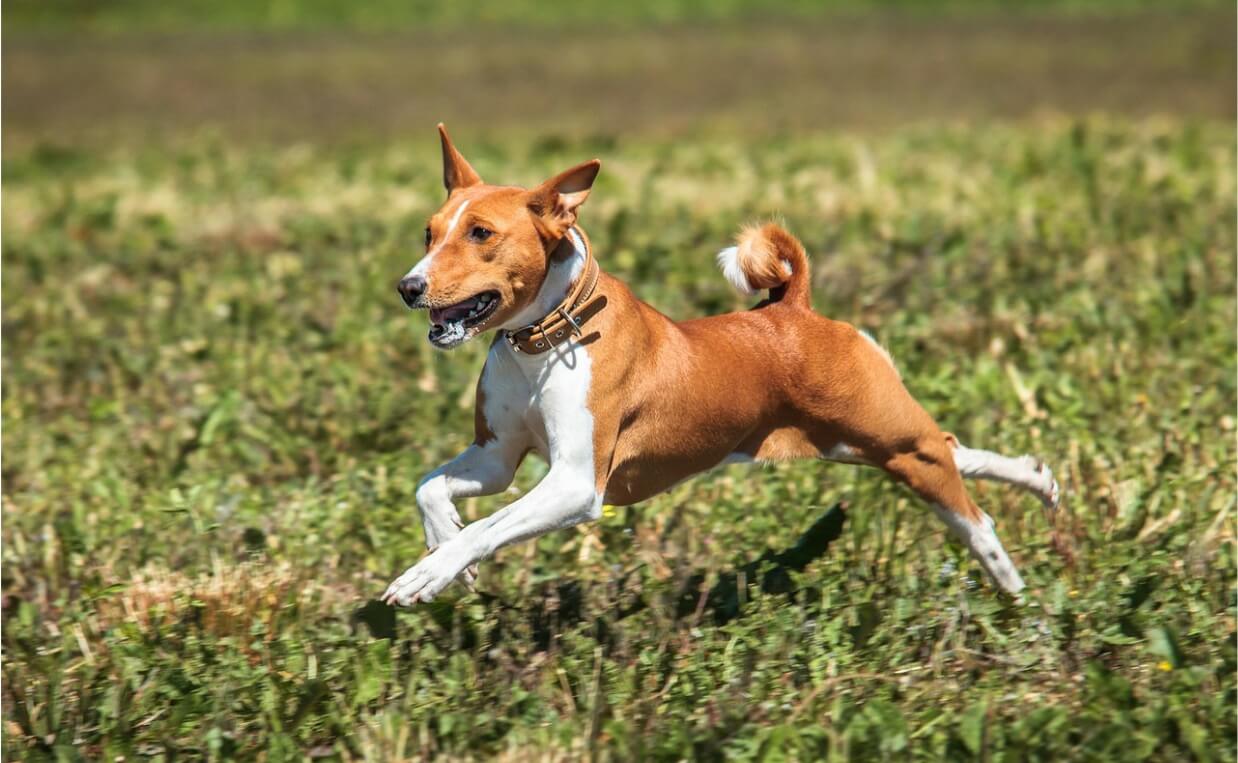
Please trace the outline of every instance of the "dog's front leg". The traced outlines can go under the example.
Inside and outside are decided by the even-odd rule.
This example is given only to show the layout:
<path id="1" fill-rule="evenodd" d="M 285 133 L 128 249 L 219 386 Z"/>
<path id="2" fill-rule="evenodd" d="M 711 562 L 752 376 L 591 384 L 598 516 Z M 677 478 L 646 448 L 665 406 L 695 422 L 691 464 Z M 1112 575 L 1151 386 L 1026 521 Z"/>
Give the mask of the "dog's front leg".
<path id="1" fill-rule="evenodd" d="M 431 552 L 444 542 L 456 536 L 464 525 L 454 503 L 455 498 L 489 495 L 502 491 L 510 485 L 523 454 L 523 444 L 513 437 L 489 440 L 484 444 L 473 444 L 453 460 L 433 471 L 422 480 L 416 491 L 416 499 L 422 518 L 426 546 Z M 471 588 L 477 577 L 477 567 L 466 567 L 460 574 L 460 582 Z"/>
<path id="2" fill-rule="evenodd" d="M 473 444 L 453 460 L 434 470 L 421 481 L 416 491 L 416 501 L 422 517 L 426 546 L 431 550 L 458 534 L 463 525 L 454 502 L 458 498 L 489 495 L 502 491 L 511 484 L 522 453 L 519 444 L 494 439 L 483 445 Z"/>
<path id="3" fill-rule="evenodd" d="M 593 475 L 552 468 L 543 481 L 523 497 L 486 518 L 469 524 L 391 584 L 382 599 L 392 604 L 409 605 L 418 601 L 429 602 L 465 569 L 505 546 L 600 517 L 602 498 L 595 488 Z"/>

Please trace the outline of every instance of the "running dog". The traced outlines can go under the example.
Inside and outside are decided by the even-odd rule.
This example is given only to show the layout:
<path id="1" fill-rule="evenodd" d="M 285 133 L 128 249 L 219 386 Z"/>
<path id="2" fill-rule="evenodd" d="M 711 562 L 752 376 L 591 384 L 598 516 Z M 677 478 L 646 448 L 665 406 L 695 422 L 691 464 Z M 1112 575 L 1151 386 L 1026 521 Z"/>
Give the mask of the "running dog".
<path id="1" fill-rule="evenodd" d="M 722 463 L 810 458 L 879 467 L 921 497 L 964 544 L 1000 589 L 1014 595 L 1025 585 L 994 530 L 994 521 L 973 503 L 962 478 L 996 479 L 1028 490 L 1050 508 L 1058 506 L 1059 487 L 1044 462 L 1029 456 L 1013 458 L 965 446 L 941 429 L 908 392 L 888 353 L 864 332 L 812 312 L 809 261 L 799 240 L 775 224 L 745 229 L 717 258 L 725 279 L 744 294 L 769 291 L 751 310 L 675 323 L 636 297 L 621 281 L 601 271 L 577 216 L 601 167 L 599 160 L 585 161 L 530 189 L 485 184 L 439 124 L 447 199 L 425 228 L 426 255 L 399 281 L 398 290 L 408 308 L 429 310 L 431 345 L 448 350 L 490 330 L 496 332 L 477 386 L 474 443 L 424 478 L 415 492 L 430 553 L 389 585 L 383 599 L 399 606 L 430 601 L 455 579 L 472 586 L 478 563 L 508 545 L 599 518 L 603 504 L 635 504 Z M 530 492 L 483 519 L 464 525 L 454 504 L 457 499 L 498 493 L 508 487 L 521 460 L 533 450 L 549 462 L 548 474 Z"/>

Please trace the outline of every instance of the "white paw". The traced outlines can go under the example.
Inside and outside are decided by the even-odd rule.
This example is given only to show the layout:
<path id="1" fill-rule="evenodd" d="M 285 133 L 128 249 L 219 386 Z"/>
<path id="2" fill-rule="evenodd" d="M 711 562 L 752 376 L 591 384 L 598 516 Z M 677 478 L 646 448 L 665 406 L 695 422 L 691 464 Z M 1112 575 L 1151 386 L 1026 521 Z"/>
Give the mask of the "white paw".
<path id="1" fill-rule="evenodd" d="M 425 557 L 390 584 L 381 599 L 390 605 L 409 606 L 418 602 L 430 602 L 457 577 L 470 588 L 476 576 L 476 568 L 467 564 L 468 558 L 449 543 L 430 551 Z"/>
<path id="2" fill-rule="evenodd" d="M 1047 502 L 1048 507 L 1053 511 L 1055 511 L 1059 508 L 1060 502 L 1060 490 L 1059 483 L 1054 478 Z"/>
<path id="3" fill-rule="evenodd" d="M 1046 509 L 1051 512 L 1056 511 L 1060 503 L 1060 488 L 1058 483 L 1048 466 L 1043 462 L 1038 462 L 1037 467 L 1037 472 L 1043 480 L 1048 482 L 1048 489 L 1040 493 L 1040 497 Z"/>

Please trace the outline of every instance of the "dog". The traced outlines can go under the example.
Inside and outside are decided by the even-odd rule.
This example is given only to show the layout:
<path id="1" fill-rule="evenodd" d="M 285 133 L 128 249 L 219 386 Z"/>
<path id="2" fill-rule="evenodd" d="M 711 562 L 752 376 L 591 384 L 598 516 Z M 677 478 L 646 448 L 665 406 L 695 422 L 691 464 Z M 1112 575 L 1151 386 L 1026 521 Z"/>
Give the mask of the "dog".
<path id="1" fill-rule="evenodd" d="M 424 477 L 416 491 L 429 553 L 388 586 L 382 600 L 395 606 L 431 601 L 455 579 L 472 587 L 477 563 L 506 546 L 599 518 L 604 504 L 633 505 L 721 463 L 814 459 L 878 467 L 919 495 L 962 542 L 1001 590 L 1016 595 L 1025 585 L 994 530 L 994 521 L 977 507 L 964 486 L 963 477 L 1002 481 L 1030 491 L 1052 510 L 1059 502 L 1059 487 L 1047 465 L 1030 455 L 1014 458 L 965 446 L 937 425 L 905 388 L 890 355 L 865 332 L 812 312 L 809 262 L 801 242 L 774 223 L 746 229 L 717 257 L 724 277 L 745 295 L 767 290 L 767 297 L 746 311 L 675 323 L 633 295 L 621 281 L 601 271 L 577 216 L 601 167 L 596 159 L 572 167 L 531 189 L 485 184 L 439 125 L 447 200 L 429 220 L 425 233 L 426 254 L 397 284 L 406 306 L 429 311 L 431 344 L 446 351 L 490 330 L 496 332 L 476 389 L 474 440 L 461 454 Z M 531 451 L 549 462 L 547 476 L 528 493 L 487 517 L 465 525 L 454 504 L 461 498 L 499 493 L 508 487 L 520 462 Z"/>

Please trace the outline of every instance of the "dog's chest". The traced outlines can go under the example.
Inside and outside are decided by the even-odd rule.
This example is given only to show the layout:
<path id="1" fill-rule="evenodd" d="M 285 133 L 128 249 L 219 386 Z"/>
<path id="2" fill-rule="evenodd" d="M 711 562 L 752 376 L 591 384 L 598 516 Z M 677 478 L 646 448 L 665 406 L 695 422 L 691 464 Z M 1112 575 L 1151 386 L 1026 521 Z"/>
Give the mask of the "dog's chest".
<path id="1" fill-rule="evenodd" d="M 520 429 L 531 439 L 536 450 L 554 465 L 593 471 L 593 415 L 587 406 L 591 376 L 591 361 L 587 351 L 572 341 L 544 355 L 535 356 L 519 355 L 503 344 L 496 345 L 492 351 L 482 378 L 484 397 L 483 412 L 488 421 L 501 422 L 495 433 L 501 437 L 502 425 Z"/>

